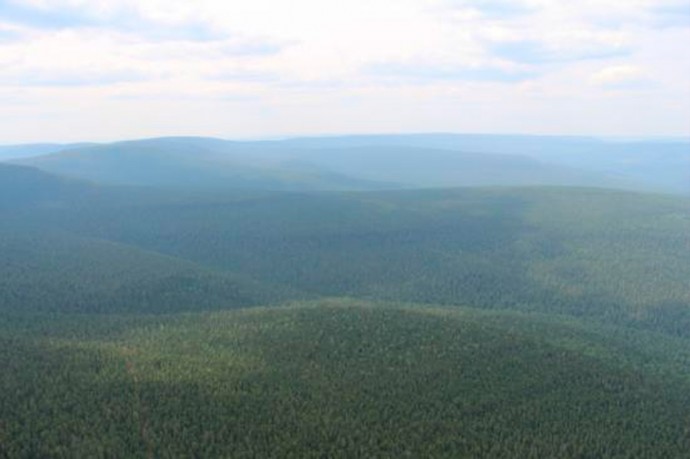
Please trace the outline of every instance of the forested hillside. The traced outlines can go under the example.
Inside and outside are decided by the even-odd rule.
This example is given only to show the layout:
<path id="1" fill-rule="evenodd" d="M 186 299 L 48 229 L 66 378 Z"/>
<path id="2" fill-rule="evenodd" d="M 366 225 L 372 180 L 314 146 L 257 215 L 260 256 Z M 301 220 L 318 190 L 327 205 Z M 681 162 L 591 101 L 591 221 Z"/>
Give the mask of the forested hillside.
<path id="1" fill-rule="evenodd" d="M 0 459 L 690 459 L 690 4 L 690 0 L 574 1 L 510 0 L 0 0 Z"/>
<path id="2" fill-rule="evenodd" d="M 0 369 L 0 457 L 315 457 L 334 456 L 491 457 L 681 457 L 688 448 L 690 420 L 690 201 L 683 197 L 588 188 L 551 187 L 471 188 L 353 192 L 196 191 L 106 186 L 54 176 L 30 167 L 0 166 L 0 225 Z"/>
<path id="3" fill-rule="evenodd" d="M 116 188 L 59 206 L 38 206 L 30 213 L 7 212 L 6 222 L 19 228 L 46 228 L 79 238 L 106 241 L 191 262 L 217 274 L 245 277 L 264 286 L 265 298 L 293 297 L 343 296 L 564 314 L 686 335 L 690 327 L 690 242 L 690 202 L 683 198 L 592 189 L 539 188 L 503 189 L 495 188 L 362 193 L 194 195 L 161 195 Z"/>
<path id="4" fill-rule="evenodd" d="M 10 457 L 97 457 L 101 456 L 154 457 L 178 456 L 237 457 L 407 456 L 420 457 L 682 457 L 690 446 L 687 437 L 690 347 L 687 343 L 643 334 L 632 336 L 619 329 L 585 328 L 580 324 L 519 315 L 488 314 L 466 309 L 435 309 L 330 301 L 295 307 L 165 318 L 103 318 L 65 316 L 55 322 L 10 320 L 0 328 L 0 362 L 7 371 L 0 373 L 0 398 L 3 408 L 0 453 Z"/>
<path id="5" fill-rule="evenodd" d="M 33 231 L 16 234 L 0 231 L 0 248 L 3 258 L 0 271 L 0 310 L 17 314 L 42 312 L 59 313 L 162 313 L 214 309 L 227 309 L 260 304 L 276 299 L 276 294 L 268 287 L 235 274 L 215 271 L 191 262 L 121 244 L 63 233 L 64 232 Z"/>
<path id="6" fill-rule="evenodd" d="M 90 197 L 97 189 L 88 183 L 56 176 L 44 172 L 33 168 L 0 163 L 0 211 L 15 209 L 20 212 L 34 205 L 46 206 L 63 204 L 72 207 L 79 201 Z M 7 213 L 5 218 L 11 218 L 13 214 Z"/>

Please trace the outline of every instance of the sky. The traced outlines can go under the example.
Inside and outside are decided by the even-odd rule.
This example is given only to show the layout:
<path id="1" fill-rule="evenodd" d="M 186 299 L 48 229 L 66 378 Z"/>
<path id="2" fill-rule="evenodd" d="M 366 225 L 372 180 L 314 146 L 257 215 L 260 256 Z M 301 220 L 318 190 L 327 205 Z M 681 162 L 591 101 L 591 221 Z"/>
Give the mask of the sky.
<path id="1" fill-rule="evenodd" d="M 133 0 L 0 0 L 0 144 L 51 141 L 98 141 L 173 135 L 196 135 L 246 139 L 331 134 L 433 132 L 541 134 L 642 137 L 647 136 L 690 136 L 690 0 Z"/>

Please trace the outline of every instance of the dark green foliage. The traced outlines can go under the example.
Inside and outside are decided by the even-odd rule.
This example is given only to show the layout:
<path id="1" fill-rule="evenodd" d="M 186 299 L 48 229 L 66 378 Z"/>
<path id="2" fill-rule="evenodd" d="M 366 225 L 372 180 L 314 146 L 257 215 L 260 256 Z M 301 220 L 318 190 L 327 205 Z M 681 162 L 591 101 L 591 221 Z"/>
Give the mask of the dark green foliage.
<path id="1" fill-rule="evenodd" d="M 690 328 L 690 248 L 687 237 L 690 232 L 690 204 L 686 199 L 587 189 L 531 189 L 413 191 L 358 194 L 300 194 L 204 198 L 175 202 L 150 201 L 139 205 L 87 206 L 76 209 L 42 214 L 51 224 L 72 232 L 131 245 L 191 261 L 217 270 L 239 272 L 261 283 L 296 290 L 297 297 L 325 295 L 348 296 L 566 314 L 688 335 Z"/>
<path id="2" fill-rule="evenodd" d="M 230 308 L 255 305 L 276 298 L 269 289 L 241 276 L 209 270 L 193 263 L 111 242 L 59 233 L 27 232 L 20 234 L 8 234 L 0 231 L 0 251 L 2 258 L 0 265 L 0 311 L 19 313 L 49 312 L 64 313 L 82 312 L 97 313 L 135 312 L 142 313 L 167 313 L 181 311 Z"/>
<path id="3" fill-rule="evenodd" d="M 130 321 L 114 318 L 104 322 L 86 317 L 59 321 L 46 327 L 38 316 L 22 330 L 5 331 L 0 364 L 13 371 L 2 375 L 2 447 L 8 456 L 95 457 L 99 456 L 306 457 L 360 456 L 467 457 L 680 457 L 688 448 L 690 372 L 678 369 L 673 356 L 663 356 L 670 344 L 680 358 L 690 358 L 690 345 L 659 336 L 643 346 L 616 329 L 587 330 L 580 324 L 521 316 L 482 313 L 466 309 L 447 310 L 364 305 L 352 302 L 332 302 L 311 306 Z M 644 357 L 657 352 L 657 369 L 644 367 Z M 25 334 L 52 329 L 46 338 L 25 339 Z M 543 336 L 534 330 L 548 330 Z"/>
<path id="4" fill-rule="evenodd" d="M 196 302 L 184 295 L 170 303 L 194 309 L 329 295 L 544 312 L 579 316 L 684 335 L 690 330 L 690 248 L 687 237 L 690 232 L 690 203 L 688 199 L 591 189 L 526 188 L 518 189 L 464 189 L 365 193 L 194 195 L 161 195 L 155 192 L 108 189 L 80 200 L 66 201 L 58 207 L 42 203 L 34 205 L 31 211 L 5 211 L 8 232 L 44 232 L 49 228 L 49 240 L 58 240 L 65 234 L 86 241 L 111 241 L 124 251 L 131 247 L 192 262 L 207 271 L 171 288 L 158 275 L 140 285 L 144 297 L 162 289 L 171 292 L 168 302 L 178 289 L 207 293 Z M 226 291 L 215 289 L 221 277 L 229 276 L 257 286 L 244 302 L 222 301 Z M 7 296 L 7 289 L 0 299 L 5 308 L 25 308 L 24 303 Z M 38 286 L 43 280 L 26 277 L 24 282 Z M 17 264 L 13 271 L 35 274 Z"/>
<path id="5" fill-rule="evenodd" d="M 32 170 L 0 167 L 11 194 L 0 198 L 0 457 L 651 457 L 682 457 L 690 448 L 690 203 L 687 199 L 589 189 L 523 188 L 303 194 L 268 193 L 194 194 L 110 188 L 68 181 Z M 275 306 L 244 311 L 208 311 L 259 305 Z"/>

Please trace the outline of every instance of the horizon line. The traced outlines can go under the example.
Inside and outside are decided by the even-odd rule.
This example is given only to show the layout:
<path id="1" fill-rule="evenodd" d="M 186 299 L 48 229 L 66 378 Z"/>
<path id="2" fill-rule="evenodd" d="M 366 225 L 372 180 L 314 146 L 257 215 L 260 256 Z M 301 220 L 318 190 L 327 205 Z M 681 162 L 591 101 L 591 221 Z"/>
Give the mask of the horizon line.
<path id="1" fill-rule="evenodd" d="M 649 141 L 690 143 L 690 134 L 684 135 L 601 135 L 579 134 L 559 134 L 496 132 L 491 133 L 467 131 L 461 132 L 455 131 L 415 131 L 411 132 L 336 133 L 292 134 L 279 135 L 223 137 L 212 135 L 197 135 L 193 134 L 181 135 L 155 135 L 143 137 L 115 138 L 104 140 L 90 140 L 56 141 L 47 140 L 8 142 L 0 142 L 0 148 L 12 147 L 48 145 L 71 145 L 75 144 L 94 145 L 169 139 L 206 139 L 233 142 L 277 142 L 294 140 L 378 137 L 403 137 L 436 136 L 481 137 L 570 139 L 593 140 L 613 142 L 642 142 Z"/>

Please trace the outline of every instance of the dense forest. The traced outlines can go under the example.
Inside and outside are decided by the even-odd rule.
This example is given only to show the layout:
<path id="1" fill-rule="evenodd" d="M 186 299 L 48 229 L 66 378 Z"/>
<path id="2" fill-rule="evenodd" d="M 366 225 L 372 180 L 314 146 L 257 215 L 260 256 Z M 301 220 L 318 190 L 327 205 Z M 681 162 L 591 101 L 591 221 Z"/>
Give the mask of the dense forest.
<path id="1" fill-rule="evenodd" d="M 586 188 L 510 188 L 452 189 L 350 193 L 303 193 L 159 194 L 155 191 L 105 188 L 101 190 L 90 185 L 75 199 L 72 181 L 49 189 L 50 197 L 31 200 L 22 207 L 5 210 L 3 245 L 7 262 L 1 266 L 3 310 L 142 311 L 192 310 L 338 296 L 563 314 L 688 336 L 690 325 L 690 290 L 686 279 L 690 279 L 690 204 L 686 198 Z M 50 291 L 50 301 L 40 297 Z"/>
<path id="2" fill-rule="evenodd" d="M 690 448 L 690 201 L 686 196 L 599 188 L 534 186 L 387 189 L 382 177 L 355 180 L 319 174 L 344 186 L 318 192 L 314 174 L 304 186 L 253 189 L 285 175 L 258 174 L 251 187 L 232 189 L 188 187 L 134 187 L 83 181 L 26 166 L 0 164 L 0 389 L 0 457 L 641 457 L 682 458 Z M 111 153 L 106 147 L 72 146 L 66 157 L 74 159 L 91 151 Z"/>
<path id="3" fill-rule="evenodd" d="M 510 313 L 484 313 L 465 308 L 438 309 L 337 299 L 287 307 L 177 316 L 36 316 L 3 320 L 1 395 L 3 409 L 2 452 L 6 457 L 160 457 L 181 456 L 234 457 L 411 456 L 470 457 L 681 457 L 689 449 L 690 346 L 687 341 L 608 327 L 587 328 L 579 322 Z"/>

